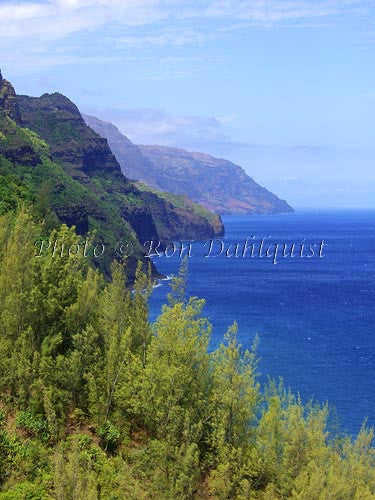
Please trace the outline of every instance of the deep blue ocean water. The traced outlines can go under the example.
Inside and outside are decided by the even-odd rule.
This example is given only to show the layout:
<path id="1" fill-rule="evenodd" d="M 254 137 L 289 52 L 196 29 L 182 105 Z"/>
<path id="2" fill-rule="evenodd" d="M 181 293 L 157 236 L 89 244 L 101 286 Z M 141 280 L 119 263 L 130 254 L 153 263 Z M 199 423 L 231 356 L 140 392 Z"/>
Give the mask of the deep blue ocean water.
<path id="1" fill-rule="evenodd" d="M 343 429 L 355 434 L 367 416 L 369 425 L 375 424 L 375 211 L 301 211 L 294 214 L 262 216 L 223 216 L 226 232 L 222 240 L 226 247 L 221 256 L 215 257 L 221 248 L 219 241 L 213 245 L 211 257 L 206 257 L 210 243 L 194 242 L 189 260 L 188 294 L 206 299 L 205 313 L 213 323 L 212 349 L 220 342 L 228 326 L 236 319 L 239 329 L 238 338 L 244 347 L 250 347 L 257 332 L 260 338 L 259 348 L 261 381 L 265 380 L 267 375 L 274 377 L 282 376 L 286 384 L 295 392 L 299 392 L 305 401 L 312 397 L 321 402 L 329 402 L 336 410 Z M 155 289 L 150 302 L 151 321 L 157 317 L 170 289 L 166 280 Z M 153 257 L 159 271 L 167 275 L 177 272 L 181 260 L 177 251 L 174 257 Z M 249 252 L 242 258 L 243 247 L 247 237 L 254 246 L 254 257 L 250 257 Z M 228 257 L 224 254 L 229 245 L 239 243 L 238 257 Z M 259 257 L 259 244 L 265 238 L 262 256 L 271 244 L 270 257 Z M 295 242 L 295 258 L 282 256 L 283 244 L 289 252 Z M 276 242 L 280 245 L 278 263 L 272 264 Z M 315 254 L 312 258 L 307 245 L 316 243 Z M 318 256 L 322 239 L 324 243 L 322 257 Z M 299 253 L 304 239 L 305 245 L 302 259 Z"/>

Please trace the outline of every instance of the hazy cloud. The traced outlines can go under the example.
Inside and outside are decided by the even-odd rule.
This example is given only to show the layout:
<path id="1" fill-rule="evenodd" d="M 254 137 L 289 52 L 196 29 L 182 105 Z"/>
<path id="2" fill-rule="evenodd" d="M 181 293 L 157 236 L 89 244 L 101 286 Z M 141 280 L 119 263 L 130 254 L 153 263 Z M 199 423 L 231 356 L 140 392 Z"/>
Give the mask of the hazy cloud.
<path id="1" fill-rule="evenodd" d="M 220 120 L 214 117 L 205 118 L 197 116 L 171 116 L 161 110 L 148 109 L 120 110 L 110 109 L 106 110 L 94 109 L 88 109 L 86 113 L 94 115 L 104 120 L 115 123 L 121 131 L 131 139 L 135 144 L 156 144 L 183 147 L 190 149 L 195 149 L 204 144 L 211 143 L 216 144 L 230 141 L 230 137 L 225 131 Z"/>
<path id="2" fill-rule="evenodd" d="M 352 19 L 359 18 L 364 19 L 363 24 L 373 33 L 368 14 L 375 9 L 371 0 L 362 0 L 49 0 L 19 1 L 5 0 L 0 3 L 0 47 L 2 51 L 2 64 L 8 64 L 21 70 L 29 71 L 51 66 L 68 65 L 92 62 L 105 62 L 100 51 L 110 48 L 114 57 L 120 57 L 133 48 L 162 47 L 180 47 L 188 45 L 200 45 L 232 36 L 236 31 L 256 26 L 267 28 L 280 25 L 299 25 L 312 29 L 324 26 L 321 22 L 329 21 L 345 13 L 350 15 Z"/>
<path id="3" fill-rule="evenodd" d="M 231 21 L 253 21 L 259 23 L 270 24 L 291 20 L 304 20 L 322 18 L 340 14 L 349 10 L 354 14 L 364 13 L 371 9 L 371 1 L 350 0 L 206 0 L 202 1 L 168 0 L 56 0 L 29 2 L 25 1 L 16 3 L 8 0 L 0 4 L 0 38 L 24 38 L 30 36 L 39 38 L 57 39 L 73 33 L 111 24 L 129 26 L 150 25 L 158 21 L 168 22 L 172 26 L 176 24 L 176 19 L 184 20 L 195 19 L 215 19 Z M 204 32 L 182 33 L 170 31 L 164 34 L 168 41 L 189 43 L 199 41 Z M 146 35 L 149 43 L 159 44 L 163 38 Z M 128 40 L 135 41 L 131 35 Z"/>

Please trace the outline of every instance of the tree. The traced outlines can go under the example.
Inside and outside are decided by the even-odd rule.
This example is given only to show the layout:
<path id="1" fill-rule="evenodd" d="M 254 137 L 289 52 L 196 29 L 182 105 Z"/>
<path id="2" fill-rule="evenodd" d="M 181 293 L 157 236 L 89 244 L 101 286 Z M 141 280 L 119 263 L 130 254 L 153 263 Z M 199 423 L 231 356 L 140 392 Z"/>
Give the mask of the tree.
<path id="1" fill-rule="evenodd" d="M 252 352 L 248 351 L 242 352 L 237 340 L 237 326 L 235 323 L 228 331 L 224 338 L 224 342 L 212 356 L 213 366 L 213 386 L 210 401 L 210 432 L 209 436 L 210 460 L 212 467 L 208 482 L 209 490 L 219 498 L 247 498 L 258 475 L 258 470 L 256 446 L 256 434 L 255 430 L 257 409 L 260 399 L 259 386 L 256 382 L 256 359 L 255 355 L 256 341 Z"/>
<path id="2" fill-rule="evenodd" d="M 15 397 L 16 394 L 21 393 L 23 400 L 27 401 L 28 386 L 30 382 L 30 370 L 33 363 L 33 355 L 35 347 L 35 332 L 31 327 L 33 316 L 33 311 L 31 300 L 33 285 L 33 268 L 34 246 L 40 227 L 34 223 L 30 215 L 24 208 L 17 215 L 13 220 L 9 217 L 2 217 L 1 224 L 1 232 L 2 246 L 0 256 L 0 370 L 1 375 L 0 382 L 2 391 L 10 397 Z"/>

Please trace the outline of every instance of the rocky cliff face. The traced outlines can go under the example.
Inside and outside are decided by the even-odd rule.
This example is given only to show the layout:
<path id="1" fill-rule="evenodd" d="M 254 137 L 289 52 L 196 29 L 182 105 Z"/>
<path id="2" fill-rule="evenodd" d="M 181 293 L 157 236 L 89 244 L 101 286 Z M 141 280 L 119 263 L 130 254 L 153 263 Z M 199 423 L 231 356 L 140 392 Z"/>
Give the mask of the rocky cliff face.
<path id="1" fill-rule="evenodd" d="M 4 79 L 0 69 L 0 108 L 5 114 L 18 123 L 20 122 L 20 116 L 17 104 L 16 95 L 14 88 L 11 83 Z"/>
<path id="2" fill-rule="evenodd" d="M 2 78 L 0 84 L 0 93 L 3 97 L 0 103 L 0 214 L 17 209 L 20 202 L 32 206 L 33 213 L 46 220 L 49 230 L 61 223 L 76 227 L 77 233 L 83 235 L 95 229 L 96 233 L 95 239 L 96 243 L 104 243 L 107 249 L 105 256 L 100 261 L 96 262 L 103 272 L 108 274 L 110 264 L 114 257 L 113 249 L 117 241 L 130 241 L 135 251 L 128 261 L 127 271 L 131 280 L 134 275 L 138 260 L 144 260 L 145 251 L 132 228 L 111 205 L 107 204 L 85 184 L 76 181 L 65 172 L 62 167 L 52 161 L 52 155 L 48 144 L 29 128 L 22 127 L 23 123 L 18 100 L 11 85 Z M 9 106 L 9 95 L 13 98 Z"/>
<path id="3" fill-rule="evenodd" d="M 2 134 L 0 144 L 0 154 L 5 158 L 11 162 L 31 167 L 34 167 L 42 162 L 41 155 L 33 147 L 32 142 L 25 140 L 25 138 L 14 125 L 16 123 L 7 119 L 10 118 L 8 112 L 4 112 L 0 102 L 0 109 L 1 131 Z"/>
<path id="4" fill-rule="evenodd" d="M 128 224 L 132 227 L 141 243 L 149 239 L 159 239 L 164 242 L 179 239 L 210 237 L 223 232 L 222 224 L 217 234 L 217 226 L 212 225 L 204 216 L 198 216 L 188 208 L 182 209 L 160 197 L 155 193 L 147 193 L 138 190 L 136 186 L 125 177 L 105 138 L 101 137 L 85 123 L 77 107 L 68 98 L 58 93 L 53 94 L 45 94 L 38 98 L 18 95 L 17 100 L 22 124 L 34 131 L 49 144 L 53 161 L 62 166 L 73 179 L 85 185 L 107 205 L 115 209 Z M 163 220 L 159 217 L 163 212 Z"/>
<path id="5" fill-rule="evenodd" d="M 17 102 L 15 90 L 11 84 L 3 78 L 0 70 L 0 116 L 2 132 L 0 147 L 0 154 L 8 160 L 12 162 L 17 162 L 24 165 L 35 166 L 41 163 L 41 157 L 33 147 L 31 143 L 27 141 L 17 128 L 13 126 L 13 122 L 21 123 L 21 119 Z"/>
<path id="6" fill-rule="evenodd" d="M 255 182 L 241 167 L 223 159 L 219 159 L 203 153 L 191 153 L 182 149 L 159 146 L 136 146 L 113 125 L 90 116 L 85 116 L 86 122 L 103 137 L 107 139 L 112 151 L 118 160 L 125 175 L 143 182 L 155 188 L 177 194 L 184 194 L 194 201 L 219 214 L 270 213 L 292 212 L 293 210 L 287 203 Z"/>
<path id="7" fill-rule="evenodd" d="M 174 192 L 184 192 L 193 199 L 209 209 L 221 214 L 250 213 L 264 214 L 288 212 L 294 211 L 286 202 L 255 182 L 241 167 L 227 160 L 218 158 L 202 153 L 191 153 L 182 149 L 158 146 L 139 146 L 140 151 L 153 162 L 160 172 L 158 184 L 162 190 L 168 182 L 168 178 L 172 177 L 173 189 L 169 188 Z"/>
<path id="8" fill-rule="evenodd" d="M 77 107 L 67 98 L 60 93 L 45 94 L 40 97 L 17 96 L 17 101 L 20 112 L 21 123 L 37 133 L 50 145 L 50 149 L 53 160 L 63 165 L 71 176 L 83 182 L 88 178 L 103 173 L 121 177 L 121 168 L 108 147 L 107 141 L 96 133 L 85 124 Z"/>
<path id="9" fill-rule="evenodd" d="M 130 179 L 135 180 L 147 180 L 149 186 L 157 188 L 158 184 L 158 173 L 154 165 L 147 157 L 143 155 L 138 147 L 134 144 L 124 135 L 120 132 L 116 126 L 110 123 L 88 115 L 82 115 L 86 123 L 102 137 L 107 139 L 109 145 L 120 165 L 124 174 Z"/>
<path id="10" fill-rule="evenodd" d="M 120 166 L 110 150 L 107 141 L 86 125 L 77 108 L 70 100 L 60 94 L 46 94 L 38 98 L 17 95 L 10 83 L 0 77 L 0 214 L 15 209 L 21 200 L 33 205 L 33 209 L 43 218 L 47 216 L 52 228 L 62 222 L 75 227 L 80 235 L 95 231 L 95 242 L 104 244 L 108 250 L 98 265 L 106 274 L 115 255 L 115 245 L 120 241 L 129 242 L 134 254 L 128 259 L 129 278 L 133 278 L 138 260 L 144 260 L 145 250 L 143 244 L 146 240 L 156 239 L 165 244 L 173 240 L 215 236 L 219 229 L 204 215 L 197 216 L 195 209 L 173 205 L 173 201 L 160 197 L 156 193 L 140 190 L 122 174 Z"/>

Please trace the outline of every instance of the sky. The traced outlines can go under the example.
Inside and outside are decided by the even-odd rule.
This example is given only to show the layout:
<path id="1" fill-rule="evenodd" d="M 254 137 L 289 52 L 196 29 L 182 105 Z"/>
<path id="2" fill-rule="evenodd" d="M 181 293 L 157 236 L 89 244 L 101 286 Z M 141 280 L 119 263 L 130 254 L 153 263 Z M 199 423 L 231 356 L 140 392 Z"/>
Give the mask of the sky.
<path id="1" fill-rule="evenodd" d="M 285 199 L 295 207 L 340 208 L 352 207 L 361 208 L 375 207 L 375 145 L 374 136 L 375 104 L 375 0 L 36 0 L 30 1 L 0 0 L 0 67 L 4 77 L 13 83 L 18 93 L 33 95 L 58 91 L 72 99 L 82 111 L 114 123 L 135 143 L 168 145 L 212 154 L 238 163 L 258 182 Z"/>

